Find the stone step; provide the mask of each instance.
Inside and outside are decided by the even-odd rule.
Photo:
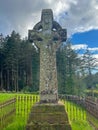
[[[69,123],[67,112],[65,110],[65,106],[63,104],[59,104],[60,103],[56,104],[37,104],[32,107],[31,112],[29,116],[28,122],[27,123],[26,130],[71,130],[71,125]]]

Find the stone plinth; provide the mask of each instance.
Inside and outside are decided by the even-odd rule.
[[[68,116],[66,110],[65,112],[65,108],[64,105],[59,103],[58,104],[54,104],[50,103],[52,104],[37,104],[32,107],[31,113],[30,113],[28,122],[26,128],[26,130],[71,130],[71,127],[68,120]]]
[[[53,94],[44,94],[46,95],[41,95],[41,98],[40,103],[48,103],[46,102],[51,103],[55,103],[57,101],[54,99],[57,99],[57,95]]]

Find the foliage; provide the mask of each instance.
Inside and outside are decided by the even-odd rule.
[[[16,91],[14,92],[22,91],[35,92],[39,90],[39,81],[40,75],[39,77],[40,69],[40,50],[27,40],[27,38],[23,39],[21,39],[20,35],[14,31],[13,31],[10,36],[3,37],[3,35],[1,36],[2,40],[0,40],[0,91]],[[78,52],[72,48],[72,43],[68,40],[65,45],[65,43],[61,45],[57,52],[57,69],[58,85],[58,89],[59,93],[64,94],[70,94],[83,95],[85,89],[88,88],[95,88],[98,83],[98,74],[93,74],[93,70],[96,69],[96,61],[94,57],[93,59],[93,54],[87,49],[82,56],[80,56],[81,54],[82,53]]]
[[[61,49],[60,47],[57,53],[57,63],[58,77],[58,81],[59,93],[68,94],[76,94],[78,93],[77,91],[77,87],[80,85],[78,85],[79,83],[79,79],[77,73],[78,68],[79,64],[79,60],[78,55],[72,48],[72,44],[68,41],[66,44],[66,45],[61,46]]]
[[[31,88],[27,90],[34,91],[38,91],[39,77],[38,69],[39,65],[39,56],[37,51],[34,46],[30,43],[29,43],[27,39],[21,39],[19,34],[14,31],[13,31],[10,36],[5,37],[2,43],[4,47],[0,48],[0,90],[11,91],[21,91],[24,87],[28,86]]]
[[[85,90],[86,95],[91,96],[93,96],[98,98],[98,90],[96,89],[89,89]]]
[[[65,94],[69,94],[84,95],[84,90],[87,88],[95,88],[98,83],[98,74],[93,74],[94,69],[97,72],[96,66],[97,68],[97,62],[93,55],[88,49],[81,53],[81,50],[78,51],[73,49],[72,44],[70,41],[67,41],[66,44],[64,44],[58,49],[57,54],[57,62],[58,86],[59,93]]]

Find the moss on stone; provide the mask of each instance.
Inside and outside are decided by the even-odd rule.
[[[58,104],[35,104],[37,105],[33,106],[30,114],[28,122],[26,128],[26,130],[71,130],[71,127],[68,120],[68,116],[65,110],[65,109],[64,105]]]

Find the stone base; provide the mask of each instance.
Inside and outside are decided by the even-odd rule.
[[[58,98],[56,94],[41,94],[40,99],[40,103],[57,103],[57,98]]]
[[[66,113],[64,105],[59,103],[55,104],[51,104],[53,103],[49,104],[37,104],[33,106],[30,114],[29,117],[26,128],[26,130],[71,130],[71,125],[69,124],[68,117],[67,113]]]

